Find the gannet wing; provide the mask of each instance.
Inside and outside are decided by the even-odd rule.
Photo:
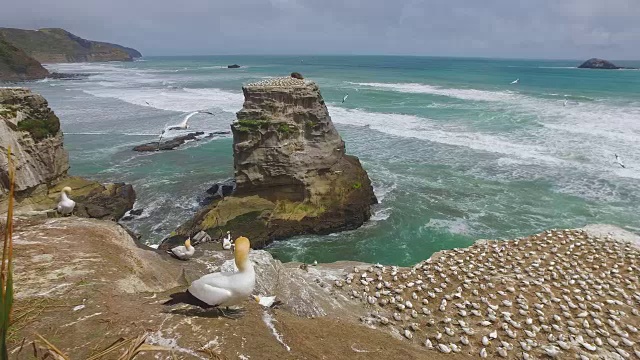
[[[201,282],[202,278],[201,279],[194,281],[189,288],[188,291],[197,298],[202,301],[212,306],[221,304],[233,296],[232,292],[230,290],[220,287],[213,286],[205,282]]]

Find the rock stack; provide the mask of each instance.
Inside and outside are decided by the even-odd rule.
[[[234,195],[213,203],[177,230],[178,236],[166,240],[162,247],[170,247],[186,236],[205,229],[213,238],[228,231],[250,237],[254,246],[261,247],[274,240],[301,234],[321,234],[357,228],[370,218],[370,205],[377,203],[368,175],[357,158],[346,154],[344,143],[332,122],[319,89],[316,83],[289,77],[266,80],[247,85],[243,89],[245,100],[243,107],[237,114],[237,120],[232,124],[235,179],[238,187]]]
[[[123,216],[125,212],[131,209],[135,200],[135,193],[131,185],[119,183],[105,185],[92,181],[76,177],[68,177],[69,163],[68,154],[63,146],[63,136],[58,118],[48,106],[47,101],[40,95],[23,88],[0,88],[0,211],[4,211],[9,186],[7,162],[7,149],[10,145],[16,170],[15,183],[17,209],[38,211],[53,209],[57,203],[60,190],[67,185],[72,188],[71,197],[77,202],[76,215],[86,217],[115,220]]]

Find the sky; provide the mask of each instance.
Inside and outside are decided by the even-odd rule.
[[[60,27],[87,39],[112,42],[136,48],[145,55],[290,54],[323,54],[404,55],[577,59],[596,57],[615,60],[640,60],[640,0],[234,0],[21,0],[6,2],[0,12],[0,26],[34,29],[46,27]]]

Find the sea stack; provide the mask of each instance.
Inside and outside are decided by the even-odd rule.
[[[250,237],[253,247],[262,247],[272,241],[302,234],[323,234],[357,228],[370,218],[370,206],[377,202],[368,176],[357,157],[346,154],[345,144],[333,124],[319,89],[315,83],[297,78],[287,77],[260,81],[243,87],[245,101],[242,109],[237,114],[237,119],[231,126],[233,134],[234,176],[238,187],[233,195],[214,202],[177,230],[177,236],[165,240],[162,247],[170,247],[181,241],[182,237],[204,230],[214,238],[228,230],[235,234]]]

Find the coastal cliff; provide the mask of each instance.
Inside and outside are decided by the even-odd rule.
[[[17,81],[42,79],[48,76],[49,72],[37,61],[29,56],[22,50],[5,40],[0,33],[0,81]]]
[[[0,35],[4,36],[6,40],[22,50],[30,56],[41,63],[87,62],[122,61],[129,61],[142,56],[137,50],[119,45],[83,39],[62,29],[56,28],[33,30],[28,30],[9,28],[0,28]]]
[[[164,307],[171,294],[183,291],[191,281],[209,272],[233,270],[232,252],[221,250],[220,243],[207,243],[197,246],[194,258],[188,261],[176,260],[161,252],[140,246],[116,223],[77,218],[45,219],[32,217],[17,219],[14,238],[15,292],[14,323],[8,347],[14,359],[42,358],[47,349],[33,334],[41,334],[72,360],[87,358],[122,338],[131,339],[146,335],[146,343],[166,347],[168,352],[148,353],[142,358],[223,359],[443,359],[491,358],[622,359],[640,355],[636,338],[640,320],[638,287],[640,272],[640,237],[618,228],[592,225],[583,230],[556,230],[514,240],[491,241],[481,240],[469,247],[442,251],[409,268],[348,262],[304,266],[298,263],[282,264],[265,251],[252,250],[249,256],[256,270],[255,294],[274,295],[283,304],[268,310],[248,299],[240,305],[245,309],[237,319],[225,318],[216,309],[203,310],[190,306]],[[122,345],[109,358],[118,358],[128,346]]]
[[[63,145],[63,134],[60,128],[60,121],[43,97],[24,88],[0,88],[0,211],[5,211],[5,204],[9,186],[7,152],[7,148],[11,148],[16,171],[15,182],[16,207],[21,211],[43,211],[52,209],[57,205],[59,191],[65,186],[72,187],[72,198],[77,202],[76,215],[81,216],[117,220],[133,207],[135,200],[135,193],[131,185],[121,183],[105,184],[67,175],[70,166],[68,154]]]
[[[357,228],[370,218],[370,206],[377,202],[368,176],[357,157],[346,154],[344,142],[334,127],[319,89],[315,83],[293,78],[280,78],[243,86],[245,101],[243,107],[237,114],[237,120],[232,124],[235,179],[237,184],[237,190],[233,195],[212,203],[176,231],[176,235],[164,241],[160,248],[168,248],[181,241],[185,236],[204,230],[215,238],[227,231],[248,236],[256,247],[262,247],[272,241],[302,234],[323,234]]]

